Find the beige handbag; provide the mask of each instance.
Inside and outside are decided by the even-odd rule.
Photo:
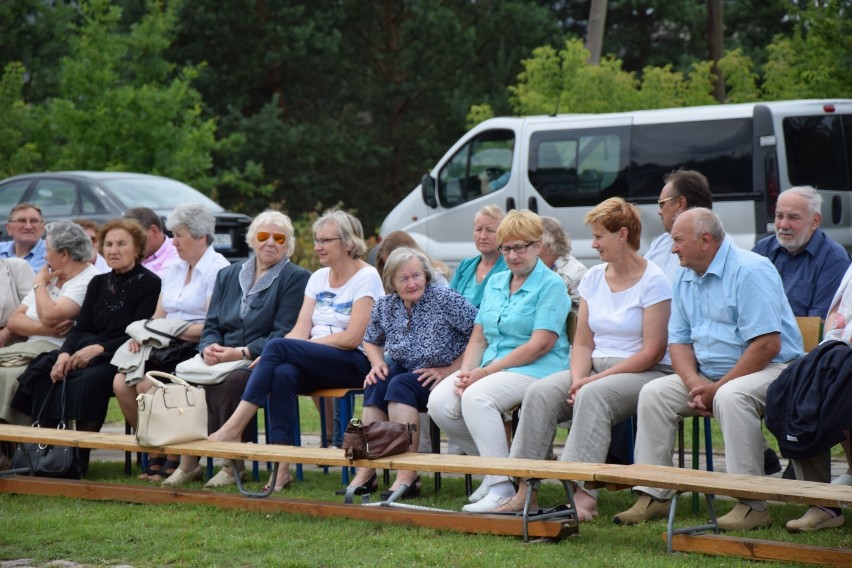
[[[141,446],[154,447],[206,439],[208,434],[208,421],[206,397],[203,389],[192,385],[173,375],[164,372],[150,371],[145,376],[154,384],[148,391],[137,396],[138,418],[138,427],[136,433],[136,440]],[[165,384],[154,377],[169,379],[173,384]]]

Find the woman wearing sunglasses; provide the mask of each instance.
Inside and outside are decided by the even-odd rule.
[[[312,274],[304,291],[304,300],[296,324],[286,336],[269,342],[256,365],[237,409],[222,427],[209,437],[215,441],[236,441],[257,410],[269,399],[270,443],[290,445],[294,443],[293,435],[296,417],[292,410],[298,404],[297,395],[323,388],[360,388],[371,367],[362,345],[374,304],[384,293],[382,282],[376,269],[361,259],[368,251],[361,224],[355,217],[343,211],[331,209],[313,224],[315,250],[323,267]],[[292,481],[288,464],[281,464],[276,481],[271,479],[267,487],[279,491]]]
[[[295,249],[294,231],[290,219],[280,212],[268,210],[257,216],[247,230],[246,240],[254,255],[245,261],[226,267],[218,273],[199,342],[199,350],[207,364],[253,359],[259,356],[268,342],[291,331],[301,308],[305,289],[310,273],[289,260]],[[208,429],[212,433],[220,428],[237,407],[250,374],[248,370],[240,369],[229,373],[222,383],[205,386],[209,415]],[[173,487],[201,477],[201,470],[196,457],[182,456],[179,469],[163,483]],[[233,465],[229,460],[222,469],[205,484],[205,489],[235,484]],[[247,441],[254,439],[256,434],[251,427],[236,434],[236,439]],[[243,463],[235,463],[240,476],[244,475]]]

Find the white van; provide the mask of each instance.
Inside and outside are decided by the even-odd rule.
[[[698,170],[709,178],[715,209],[729,234],[740,247],[749,248],[760,238],[773,232],[774,208],[779,192],[794,185],[813,185],[824,194],[822,229],[848,249],[852,249],[852,100],[801,100],[793,101],[695,107],[590,115],[570,115],[492,118],[476,126],[455,143],[414,191],[395,207],[382,224],[380,236],[399,229],[409,232],[430,255],[453,266],[477,253],[472,241],[472,218],[481,207],[492,202],[506,210],[525,208],[558,218],[572,237],[574,255],[588,265],[599,262],[582,218],[593,207],[608,197],[620,196],[641,207],[643,225],[641,253],[662,230],[657,202],[665,173],[681,168]]]

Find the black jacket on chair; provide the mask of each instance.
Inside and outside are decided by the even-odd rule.
[[[784,457],[801,459],[813,457],[829,449],[843,439],[842,430],[852,429],[852,347],[843,341],[827,341],[787,367],[769,387],[767,392],[765,421],[768,428],[777,438],[781,453]]]

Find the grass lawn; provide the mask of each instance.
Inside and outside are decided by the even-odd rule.
[[[577,565],[594,567],[653,566],[754,566],[744,560],[681,554],[668,557],[662,537],[666,527],[663,520],[633,527],[618,527],[610,518],[633,503],[629,492],[600,491],[601,517],[581,527],[581,534],[556,543],[524,544],[520,538],[462,534],[439,530],[347,520],[229,510],[189,505],[143,505],[46,497],[0,494],[0,560],[32,558],[38,563],[61,559],[97,566],[129,565],[136,566],[370,566],[522,566],[527,567]],[[804,535],[790,535],[782,528],[785,522],[804,513],[804,506],[771,504],[774,528],[755,531],[741,536],[836,547],[852,548],[852,522],[839,529]],[[338,468],[326,475],[310,466],[305,470],[305,481],[283,491],[281,497],[325,501],[340,501],[333,493],[341,484]],[[465,503],[463,479],[444,476],[442,492],[434,494],[431,476],[423,475],[423,492],[416,504],[458,510]],[[89,475],[90,480],[139,484],[147,483],[124,475],[122,462],[93,462]],[[703,500],[698,514],[693,514],[689,498],[679,503],[678,526],[706,523]],[[560,484],[544,482],[540,500],[543,506],[553,506],[565,500]],[[302,431],[319,431],[319,421],[310,401],[302,400]],[[722,515],[734,505],[730,500],[716,499],[717,512]],[[714,432],[714,445],[720,451],[721,434]],[[775,563],[760,563],[760,567],[783,566]]]

